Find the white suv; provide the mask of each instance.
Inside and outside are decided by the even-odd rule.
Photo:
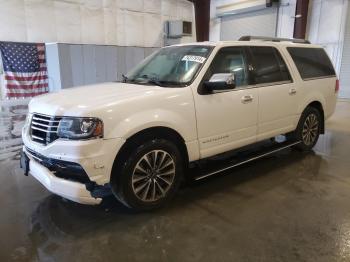
[[[174,195],[189,165],[210,157],[283,134],[300,149],[310,150],[324,131],[324,121],[334,112],[338,88],[338,80],[330,60],[323,49],[304,40],[274,39],[244,37],[239,41],[212,43],[208,42],[169,46],[161,49],[147,58],[125,76],[123,82],[107,83],[74,88],[34,98],[30,103],[28,117],[22,133],[24,144],[21,162],[26,174],[30,173],[50,191],[63,197],[83,204],[97,204],[111,191],[123,203],[130,208],[141,210],[159,207]]]

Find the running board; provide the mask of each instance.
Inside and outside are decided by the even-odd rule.
[[[263,149],[256,152],[253,155],[251,154],[247,156],[239,157],[230,161],[230,163],[226,163],[226,165],[220,165],[222,166],[216,168],[212,168],[205,174],[197,176],[193,179],[197,181],[211,176],[222,172],[233,168],[244,164],[275,153],[293,146],[298,144],[302,141],[298,141],[296,142],[288,142],[278,143],[273,145],[268,148],[263,148]]]

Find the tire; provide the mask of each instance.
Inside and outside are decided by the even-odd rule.
[[[314,107],[307,107],[302,114],[300,119],[296,130],[289,136],[292,140],[296,141],[300,141],[300,143],[293,147],[302,151],[310,151],[314,147],[318,140],[321,131],[322,121],[324,121],[321,116],[320,112]]]
[[[183,178],[183,161],[179,150],[174,143],[164,139],[155,139],[147,141],[135,146],[134,149],[129,151],[128,155],[123,156],[124,162],[113,171],[111,184],[113,193],[124,205],[136,211],[142,211],[155,209],[159,208],[168,202],[175,194]]]

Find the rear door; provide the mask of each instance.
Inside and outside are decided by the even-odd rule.
[[[292,80],[288,67],[277,48],[269,46],[253,46],[249,48],[252,58],[254,70],[253,71],[254,79],[259,95],[258,128],[257,140],[261,140],[275,136],[293,130],[294,127],[297,109],[297,104],[298,88]]]

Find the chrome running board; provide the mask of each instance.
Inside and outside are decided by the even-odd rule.
[[[298,141],[296,142],[286,142],[278,144],[271,148],[262,152],[259,152],[246,158],[234,163],[231,163],[225,166],[221,166],[221,167],[215,170],[209,171],[207,174],[197,176],[193,179],[197,181],[211,176],[222,172],[233,168],[244,164],[275,153],[293,146],[298,144],[302,141]]]

